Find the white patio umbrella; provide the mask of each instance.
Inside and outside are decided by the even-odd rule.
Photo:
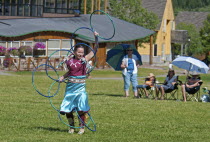
[[[202,73],[206,74],[207,72],[208,74],[209,67],[203,62],[197,59],[191,57],[183,56],[179,56],[179,57],[172,61],[172,64],[180,68],[184,69],[188,71]]]

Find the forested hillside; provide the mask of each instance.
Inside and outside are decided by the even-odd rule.
[[[182,22],[184,23],[179,23],[176,27],[176,29],[183,30],[187,30],[190,38],[190,42],[185,50],[185,55],[188,56],[199,57],[196,55],[205,55],[205,60],[203,61],[207,64],[210,64],[210,57],[209,53],[210,49],[210,24],[210,14],[204,22],[203,25],[204,26],[200,29],[196,29],[195,25],[194,24],[196,23],[189,24]],[[174,9],[175,17],[180,11],[184,11],[203,12],[208,12],[210,13],[210,0],[172,0]],[[173,46],[174,50],[174,54],[180,55],[180,44],[174,44]],[[200,19],[201,20],[199,16],[198,23]]]
[[[174,9],[175,15],[179,12],[177,11],[203,11],[210,12],[210,0],[172,0]]]

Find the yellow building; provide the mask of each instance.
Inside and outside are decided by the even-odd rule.
[[[146,44],[144,44],[144,47],[138,47],[138,50],[142,57],[143,62],[146,63],[153,63],[155,64],[164,63],[172,60],[171,55],[171,30],[173,30],[175,29],[174,25],[174,13],[172,4],[172,0],[142,0],[142,7],[146,9],[150,12],[151,12],[155,13],[158,17],[160,22],[155,30],[157,33],[156,41],[154,41],[152,49],[152,51],[150,54],[150,43]],[[151,56],[149,55],[152,54]]]

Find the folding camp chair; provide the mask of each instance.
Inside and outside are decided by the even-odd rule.
[[[182,81],[179,80],[179,76],[177,76],[176,81],[176,83],[174,85],[174,89],[171,89],[165,90],[165,95],[166,99],[171,99],[178,100],[179,99],[178,94],[179,87],[178,86],[182,84]]]
[[[148,90],[148,97],[150,98],[154,98],[154,92],[155,88],[154,87],[150,87],[148,84],[145,89],[146,89],[147,92]],[[141,98],[145,97],[146,99],[146,96],[144,88],[140,87],[137,87],[138,93],[140,97]],[[148,78],[145,78],[145,82],[149,80]],[[154,81],[155,83],[155,80]]]
[[[176,76],[176,83],[174,84],[174,88],[173,89],[169,89],[165,90],[164,100],[165,99],[171,99],[178,100],[178,88],[179,90],[178,85],[182,84],[181,83],[180,79],[179,81],[178,78],[180,76]],[[164,83],[156,83],[159,84],[163,84],[164,86]]]
[[[202,84],[202,82],[200,82],[200,86],[195,87],[192,89],[195,89],[189,92],[186,91],[186,96],[188,101],[191,100],[192,101],[196,101],[196,102],[200,101],[200,88]],[[199,80],[202,78],[198,77]]]
[[[196,101],[196,102],[200,101],[200,86],[196,87],[195,86],[195,91],[193,92],[186,92],[187,98],[187,100]]]
[[[193,94],[191,93],[192,94],[187,93],[187,100],[196,101],[197,103],[200,99],[200,91],[197,92]]]
[[[148,97],[150,98],[154,98],[153,91],[154,91],[153,87],[147,86],[146,89],[145,87],[146,91],[148,91]],[[145,91],[144,93],[144,88],[138,88],[137,87],[140,98],[146,97]]]
[[[174,89],[171,89],[165,90],[165,98],[168,99],[172,99],[177,100],[178,98],[178,91],[179,87],[178,89],[178,84],[177,82],[174,86]]]

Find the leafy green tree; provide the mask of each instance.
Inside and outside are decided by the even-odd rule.
[[[188,53],[185,53],[189,56],[192,56],[198,54],[202,54],[204,50],[204,48],[201,43],[201,39],[199,33],[196,29],[195,25],[191,24],[182,23],[178,24],[176,29],[183,30],[187,30],[188,32],[189,38],[190,36],[190,41],[187,45],[187,49],[186,52]]]
[[[158,16],[155,14],[151,12],[149,12],[141,6],[141,0],[119,0],[121,1],[115,0],[110,0],[110,14],[113,16],[118,18],[135,24],[146,28],[154,30],[159,22]]]
[[[172,43],[171,47],[172,45],[172,59],[175,59],[175,56],[180,55],[180,53],[181,45],[176,43]]]
[[[118,18],[143,27],[148,29],[155,30],[159,21],[158,16],[154,13],[148,11],[141,6],[141,0],[110,0],[110,8],[109,10],[111,15]],[[140,45],[145,42],[149,42],[149,37],[147,37],[143,39],[140,39],[139,44]],[[156,39],[156,35],[155,34],[154,39]]]
[[[146,28],[154,30],[159,22],[158,16],[155,14],[151,12],[149,12],[141,6],[141,0],[109,0],[109,3],[108,12],[111,16],[127,21],[141,26]],[[91,2],[87,2],[87,14],[90,14],[91,12]],[[101,7],[104,7],[104,0],[101,0]],[[84,2],[82,2],[82,6],[84,5]],[[84,10],[84,7],[82,7],[82,11]],[[95,1],[94,0],[94,5],[96,5]],[[94,9],[96,9],[95,6]]]
[[[141,0],[109,0],[109,2],[108,13],[112,16],[126,21],[143,27],[148,29],[155,30],[159,21],[158,17],[155,13],[149,12],[141,6]],[[87,3],[87,13],[89,13],[91,5],[91,3]],[[149,40],[149,38],[145,38],[142,42],[148,42]],[[103,4],[103,3],[104,2],[100,3]]]
[[[204,47],[203,54],[204,52],[207,56],[208,61],[210,62],[210,54],[209,56],[210,48],[210,13],[207,17],[207,20],[204,21],[204,25],[202,29],[201,28],[200,33],[202,44]]]

